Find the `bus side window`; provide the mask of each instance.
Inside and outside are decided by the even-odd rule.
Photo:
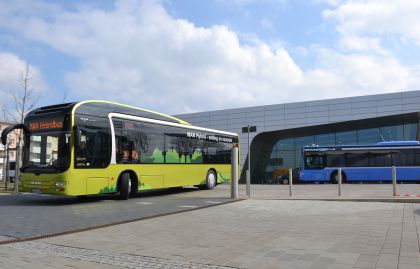
[[[305,163],[306,168],[313,169],[320,169],[324,167],[325,165],[325,155],[318,155],[314,154],[312,155],[308,155],[306,158],[306,165]]]

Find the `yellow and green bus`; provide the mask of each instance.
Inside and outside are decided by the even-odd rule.
[[[197,186],[211,190],[219,183],[230,181],[231,171],[231,147],[238,142],[238,134],[193,126],[178,118],[148,110],[106,101],[89,100],[80,102],[61,104],[42,107],[29,112],[23,123],[10,127],[2,133],[2,143],[6,141],[8,132],[20,128],[24,130],[20,191],[25,192],[60,195],[79,196],[98,194],[116,194],[121,200],[137,195],[138,190],[145,190],[189,186]]]

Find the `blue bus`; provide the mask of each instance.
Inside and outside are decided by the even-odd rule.
[[[343,182],[360,181],[392,181],[392,166],[396,166],[397,180],[402,181],[416,181],[420,182],[420,141],[393,141],[391,142],[381,142],[371,145],[357,145],[353,146],[349,145],[329,146],[307,146],[302,149],[302,169],[300,173],[300,181],[305,182],[326,182],[337,183],[338,179],[338,168],[342,168],[342,175]]]

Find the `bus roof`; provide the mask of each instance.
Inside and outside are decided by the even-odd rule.
[[[384,141],[382,142],[378,142],[377,145],[394,145],[392,146],[397,145],[420,145],[420,142],[418,141]]]
[[[91,115],[102,117],[107,117],[109,113],[120,113],[135,116],[171,122],[186,125],[192,125],[187,122],[178,118],[165,114],[146,109],[122,104],[114,102],[99,100],[87,100],[83,101],[68,103],[59,104],[37,108],[28,113],[28,116],[38,116],[45,115],[45,116],[63,112]]]
[[[153,119],[172,122],[187,125],[192,125],[185,121],[175,117],[169,115],[146,109],[118,103],[109,101],[99,100],[87,100],[76,103],[73,109],[73,113],[83,114],[87,113],[90,115],[100,114],[97,116],[106,115],[109,113],[120,113],[135,116]]]
[[[380,149],[399,147],[409,148],[412,147],[420,147],[420,142],[418,141],[385,141],[383,142],[379,142],[375,144],[357,145],[341,145],[319,146],[307,146],[303,147],[304,152],[305,151],[313,151],[344,150],[350,150],[365,149],[369,148],[376,149],[382,148]]]

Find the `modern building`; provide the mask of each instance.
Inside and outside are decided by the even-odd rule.
[[[251,183],[270,183],[289,168],[296,168],[301,166],[301,150],[304,145],[334,145],[345,144],[349,145],[370,144],[383,141],[420,140],[419,134],[420,106],[420,91],[406,91],[404,92],[322,100],[271,105],[186,114],[176,115],[194,125],[240,133],[241,168],[242,166],[241,181],[244,180],[247,167],[248,150],[247,145],[248,134],[242,133],[242,128],[249,125],[258,127],[255,133],[250,133],[251,151]]]

